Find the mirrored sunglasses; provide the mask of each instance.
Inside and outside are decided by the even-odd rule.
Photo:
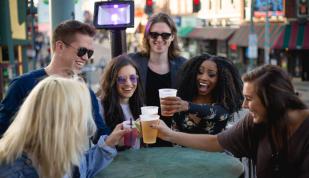
[[[77,50],[77,55],[78,57],[82,57],[83,56],[87,53],[88,58],[91,58],[92,54],[93,56],[94,51],[90,49],[84,48],[86,47],[81,47],[77,49],[70,44],[69,44],[65,42],[62,42],[66,45],[72,47],[72,48]]]
[[[128,79],[132,82],[130,83],[137,84],[138,80],[138,75],[132,74],[133,75],[129,75],[129,77],[120,75],[120,76],[117,77],[117,83],[120,84],[126,84],[127,79],[130,78]]]
[[[169,33],[163,33],[153,32],[149,32],[149,36],[153,39],[155,40],[158,39],[159,36],[161,36],[163,40],[168,40],[171,36],[173,34]]]

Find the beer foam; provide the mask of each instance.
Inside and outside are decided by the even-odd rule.
[[[140,115],[141,122],[142,121],[150,121],[157,120],[161,117],[158,115]]]

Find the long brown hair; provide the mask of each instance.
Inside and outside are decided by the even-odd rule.
[[[180,52],[180,49],[178,45],[177,33],[177,29],[175,24],[173,20],[168,14],[160,12],[151,16],[146,25],[144,33],[143,44],[144,49],[142,50],[142,54],[148,57],[149,57],[150,53],[150,47],[148,37],[149,39],[149,33],[152,26],[153,25],[156,23],[162,22],[168,25],[171,30],[172,35],[174,36],[174,40],[171,43],[168,50],[168,57],[169,59],[173,59],[178,56],[179,56]]]
[[[287,129],[287,125],[288,117],[287,112],[288,110],[303,109],[307,108],[307,107],[296,94],[289,75],[283,70],[280,67],[271,65],[266,65],[259,67],[248,73],[243,76],[242,78],[244,82],[253,82],[256,89],[257,94],[266,109],[266,123],[273,140],[278,151],[283,147],[287,140],[288,136]]]
[[[104,114],[107,125],[112,129],[118,124],[124,121],[124,115],[122,111],[121,106],[119,102],[119,95],[116,88],[117,82],[117,77],[118,73],[121,68],[129,65],[136,69],[136,75],[140,76],[138,69],[135,63],[131,59],[128,55],[122,54],[112,59],[105,68],[100,84],[100,88],[97,94],[101,101],[101,102],[104,107]],[[138,78],[137,87],[133,95],[129,100],[129,106],[131,111],[134,118],[132,119],[137,119],[140,114],[140,108],[143,104],[143,92],[140,78]]]

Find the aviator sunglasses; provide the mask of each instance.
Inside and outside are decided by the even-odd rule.
[[[77,55],[78,57],[82,57],[83,56],[87,53],[88,58],[91,58],[92,54],[93,56],[94,51],[90,49],[84,48],[86,47],[81,47],[77,49],[78,48],[73,47],[72,45],[65,42],[62,42],[66,45],[72,47],[72,48],[77,50]]]
[[[170,33],[165,32],[163,33],[153,32],[149,32],[149,35],[152,39],[157,40],[159,36],[161,36],[163,40],[168,40],[172,34]]]
[[[127,76],[123,76],[121,75],[117,77],[117,83],[120,84],[126,84],[127,78]],[[132,74],[133,75],[129,75],[129,80],[132,82],[130,83],[137,84],[138,80],[138,75]]]

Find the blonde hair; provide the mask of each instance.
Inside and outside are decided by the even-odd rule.
[[[13,162],[25,152],[33,156],[37,163],[36,168],[40,177],[48,178],[63,177],[66,173],[71,174],[73,165],[79,165],[81,157],[87,149],[87,144],[89,136],[94,134],[95,130],[95,125],[92,118],[91,107],[91,101],[89,91],[86,85],[82,82],[76,80],[50,76],[40,82],[31,92],[22,105],[16,117],[0,141],[0,163],[8,164]]]

